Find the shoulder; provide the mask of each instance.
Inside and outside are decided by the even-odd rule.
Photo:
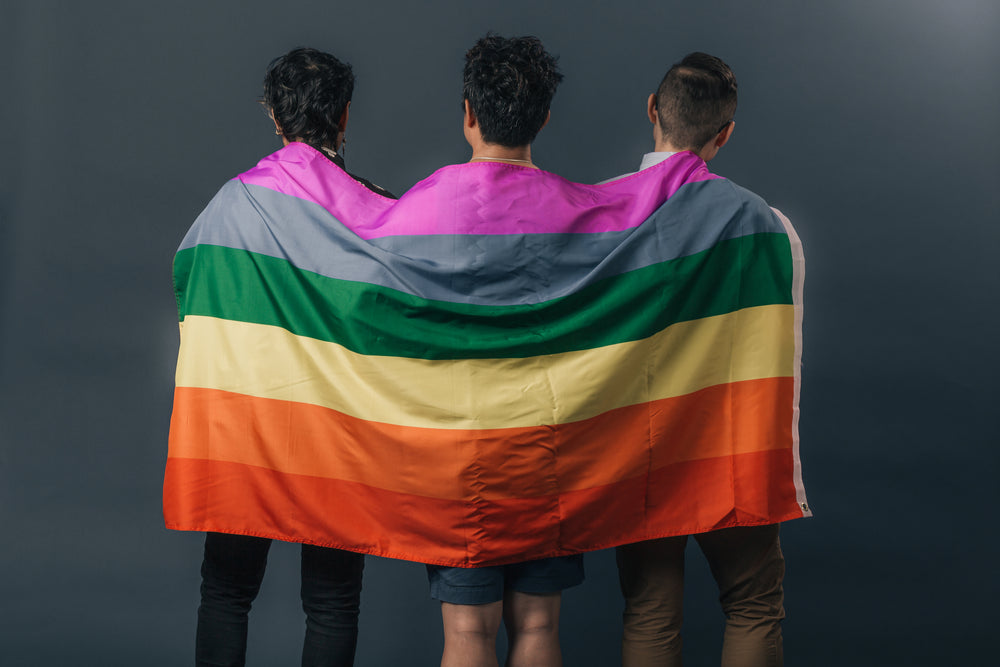
[[[794,244],[799,244],[797,235],[788,218],[777,209],[772,206],[761,196],[727,179],[720,179],[728,188],[732,196],[737,202],[743,218],[747,220],[755,220],[761,231],[788,235]]]
[[[352,173],[347,172],[350,177],[367,188],[368,189],[378,195],[392,199],[398,199],[398,197],[386,189],[364,178]]]
[[[727,184],[731,191],[733,196],[743,201],[748,205],[757,208],[763,207],[769,208],[767,203],[761,196],[746,188],[734,182],[727,178],[723,177],[718,179],[723,183]]]

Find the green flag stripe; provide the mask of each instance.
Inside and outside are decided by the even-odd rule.
[[[283,327],[295,334],[340,344],[356,353],[430,359],[519,358],[590,348],[645,338],[674,323],[717,315],[752,306],[792,303],[790,245],[785,234],[761,233],[724,241],[703,252],[649,266],[597,282],[570,295],[538,304],[495,306],[429,300],[377,285],[329,278],[295,268],[285,260],[221,246],[200,245],[178,252],[175,261],[175,282],[181,319],[190,314]]]

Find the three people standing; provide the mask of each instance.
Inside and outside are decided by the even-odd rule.
[[[582,553],[496,566],[476,568],[427,565],[432,597],[441,601],[445,640],[443,667],[497,665],[494,642],[502,619],[507,629],[510,649],[507,665],[561,665],[558,625],[561,591],[583,581]],[[535,37],[507,38],[487,34],[466,55],[463,94],[463,131],[473,151],[468,169],[480,169],[484,163],[544,174],[534,164],[530,145],[550,117],[551,102],[561,78],[555,60]],[[776,523],[758,526],[738,525],[695,535],[715,574],[727,620],[723,664],[727,667],[783,664],[781,633],[783,564]],[[351,68],[330,55],[311,49],[296,49],[272,62],[266,73],[264,103],[284,144],[305,144],[317,171],[304,177],[321,180],[324,169],[346,169],[341,152],[353,88]],[[654,130],[654,151],[643,158],[640,170],[651,168],[678,153],[690,152],[704,163],[712,159],[733,135],[737,83],[730,69],[720,59],[696,52],[672,67],[646,105]],[[625,666],[680,665],[680,635],[685,535],[674,535],[618,547],[621,586],[626,602],[623,659]],[[207,532],[197,642],[198,665],[240,665],[245,663],[247,616],[263,577],[270,540],[260,536]],[[307,619],[302,665],[353,665],[364,555],[336,548],[302,544],[302,600]],[[381,198],[392,198],[385,190],[353,175],[354,181]],[[476,191],[447,195],[480,198]]]

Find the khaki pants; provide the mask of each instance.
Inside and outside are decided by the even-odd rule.
[[[784,574],[784,560],[780,548],[778,524],[764,526],[728,528],[694,536],[709,563],[720,593],[720,600],[726,619],[722,661],[722,667],[780,667],[783,663],[781,621],[784,617],[782,581]],[[682,639],[684,555],[687,535],[648,541],[619,547],[617,553],[621,588],[626,602],[622,654],[624,667],[680,667]]]

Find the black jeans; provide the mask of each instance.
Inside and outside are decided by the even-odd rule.
[[[252,604],[258,593],[264,574],[271,541],[263,538],[207,532],[202,570],[201,603],[199,608],[196,642],[196,666],[201,667],[238,667],[245,665],[248,615]],[[301,598],[306,617],[306,630],[302,656],[302,667],[350,667],[355,654],[364,558],[361,554],[303,544],[301,558]]]

